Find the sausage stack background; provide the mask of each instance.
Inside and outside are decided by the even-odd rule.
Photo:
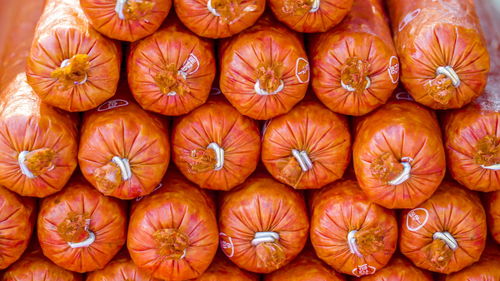
[[[112,281],[195,280],[213,281],[348,280],[500,280],[500,31],[500,5],[490,0],[267,0],[6,0],[0,15],[0,280]]]

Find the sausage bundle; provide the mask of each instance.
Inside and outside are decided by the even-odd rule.
[[[446,168],[444,151],[441,138],[441,132],[435,114],[431,111],[416,103],[404,100],[395,100],[390,102],[368,115],[361,117],[357,120],[353,150],[354,167],[360,186],[370,199],[376,203],[388,208],[413,208],[430,197],[440,184],[444,176]]]
[[[161,181],[169,165],[170,153],[169,137],[167,130],[167,123],[162,118],[144,110],[129,96],[127,87],[123,86],[119,89],[119,94],[101,105],[96,109],[85,113],[81,130],[80,144],[78,156],[81,171],[87,180],[103,194],[121,199],[131,199],[149,194]]]
[[[300,253],[306,243],[309,225],[305,202],[301,194],[289,187],[274,180],[268,175],[257,172],[236,189],[225,193],[220,200],[219,217],[219,225],[220,231],[219,235],[221,248],[226,256],[240,268],[257,273],[269,273],[286,265]]]
[[[27,66],[27,74],[28,82],[35,92],[44,102],[67,111],[86,111],[98,106],[115,94],[119,79],[121,56],[120,45],[97,32],[90,24],[81,8],[78,0],[46,0],[44,11],[38,23],[28,59]]]
[[[43,1],[31,1],[18,6],[16,13],[22,15],[23,24],[15,24],[7,34],[6,41],[1,59],[2,65],[0,76],[0,159],[0,184],[17,193],[24,196],[45,197],[58,191],[66,184],[76,167],[77,144],[78,144],[76,116],[58,110],[46,104],[36,95],[28,84],[25,72],[26,62],[37,19],[41,12]]]
[[[489,56],[475,9],[474,0],[449,0],[445,1],[425,0],[414,1],[400,0],[388,0],[388,5],[392,22],[395,45],[402,65],[401,80],[405,87],[416,101],[434,109],[460,108],[482,94],[485,87],[490,66]]]
[[[160,26],[168,14],[172,4],[172,0],[80,0],[80,4],[86,16],[94,28],[105,36],[119,40],[132,42],[151,34]]]
[[[317,97],[331,110],[339,113],[358,116],[368,113],[386,102],[398,84],[399,78],[399,62],[391,36],[388,20],[381,0],[355,0],[352,9],[342,23],[326,33],[313,36],[308,48],[312,67],[312,86]]]
[[[296,34],[272,20],[269,16],[264,16],[252,27],[222,43],[220,49],[220,87],[222,92],[233,106],[243,114],[258,120],[266,120],[287,112],[305,96],[308,87],[310,75],[308,59],[301,38]]]
[[[127,71],[130,88],[137,102],[145,109],[166,115],[175,116],[185,114],[206,102],[215,76],[216,68],[212,41],[198,37],[184,27],[174,18],[170,18],[160,29],[150,36],[133,44],[127,59]]]
[[[279,181],[298,189],[317,189],[342,177],[343,173],[350,161],[351,138],[346,118],[330,111],[319,103],[314,101],[304,101],[287,113],[272,119],[268,122],[263,134],[262,147],[262,161],[271,175]]]

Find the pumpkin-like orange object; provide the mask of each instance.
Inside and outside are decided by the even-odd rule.
[[[87,181],[75,176],[62,191],[44,199],[41,204],[37,222],[38,239],[44,255],[57,265],[68,270],[83,273],[103,268],[124,245],[126,238],[126,229],[127,221],[124,202],[114,198],[105,196],[95,189]]]
[[[398,229],[396,217],[394,211],[390,210],[371,202],[353,179],[344,179],[330,185],[313,194],[311,202],[311,223],[310,238],[318,257],[324,261],[338,272],[358,277],[375,273],[388,263],[396,249],[398,236]]]
[[[351,138],[348,123],[345,117],[330,111],[318,102],[314,101],[304,101],[299,104],[288,113],[274,118],[268,122],[263,134],[262,147],[262,161],[271,175],[279,181],[298,189],[317,189],[342,177],[344,171],[350,162]]]
[[[354,168],[358,182],[363,190],[373,202],[388,208],[413,208],[420,204],[431,196],[442,181],[446,170],[445,155],[441,137],[441,132],[434,112],[416,103],[405,100],[395,100],[389,102],[375,111],[356,120],[355,139],[353,147]]]
[[[202,274],[209,266],[216,253],[218,245],[218,230],[213,199],[204,191],[193,185],[176,172],[169,172],[163,181],[160,188],[152,194],[143,198],[137,203],[132,206],[128,232],[127,247],[133,261],[136,265],[150,273],[155,278],[174,281],[196,278]]]
[[[237,188],[224,194],[220,200],[219,219],[219,225],[220,231],[219,235],[221,247],[226,256],[240,268],[257,273],[269,273],[283,267],[296,257],[302,250],[307,240],[309,224],[305,203],[301,194],[289,187],[276,181],[268,175],[259,172],[249,178]]]
[[[431,271],[448,274],[461,270],[479,260],[485,246],[487,233],[485,212],[477,194],[462,187],[458,183],[445,181],[439,188],[433,196],[413,209],[404,210],[401,217],[401,225],[399,246],[402,253],[407,257],[417,266]]]

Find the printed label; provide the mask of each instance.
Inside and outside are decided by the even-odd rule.
[[[398,29],[400,33],[408,24],[409,23],[417,17],[421,11],[421,9],[420,8],[413,11],[406,15],[400,23]]]
[[[308,61],[304,58],[301,57],[297,59],[296,64],[295,70],[296,76],[299,82],[302,83],[308,83],[310,78],[310,69]]]
[[[163,186],[162,182],[161,184],[160,182],[153,190],[150,194],[151,194]],[[145,197],[143,196],[139,196],[141,197],[137,197],[135,200],[135,201],[139,201],[143,199]]]
[[[179,71],[180,72],[185,76],[191,75],[197,72],[200,66],[200,64],[198,59],[192,52],[181,67]]]
[[[128,101],[121,99],[114,99],[116,100],[111,100],[107,101],[99,106],[97,109],[99,112],[108,110],[119,107],[127,106],[129,103]]]
[[[361,276],[374,274],[376,272],[376,268],[372,266],[365,264],[361,265],[359,265],[355,268],[352,271],[353,275],[354,275],[357,277],[361,277]]]
[[[220,245],[221,247],[226,256],[230,258],[233,257],[234,253],[234,245],[231,237],[222,232],[219,233]]]
[[[396,99],[401,100],[403,100],[414,101],[414,100],[409,93],[405,92],[400,92],[395,95]]]
[[[412,210],[407,214],[406,221],[406,226],[408,230],[413,231],[417,231],[423,227],[427,222],[429,218],[429,214],[427,210],[423,208],[417,208]]]
[[[392,56],[390,59],[389,64],[388,71],[391,81],[393,84],[397,84],[399,80],[399,62],[397,57],[396,56]]]

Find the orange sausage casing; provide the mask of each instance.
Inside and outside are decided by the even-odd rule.
[[[344,281],[345,279],[342,275],[336,272],[318,258],[313,250],[306,248],[301,254],[290,263],[282,268],[272,273],[265,275],[263,281],[280,281],[284,280],[289,281],[318,280],[325,281]]]
[[[453,178],[468,188],[474,190],[486,192],[500,190],[500,110],[490,109],[480,103],[475,102],[461,109],[447,112],[443,120],[443,127],[445,135],[445,146],[449,169]]]
[[[254,171],[259,160],[261,144],[259,130],[255,121],[242,115],[221,97],[213,97],[204,105],[196,109],[189,114],[177,119],[172,130],[172,148],[173,160],[181,172],[190,180],[203,188],[218,190],[229,190],[241,183]]]
[[[316,101],[303,101],[289,112],[283,115],[274,118],[269,121],[263,134],[262,153],[262,161],[268,170],[276,179],[297,189],[317,189],[342,177],[343,173],[350,161],[351,138],[346,117],[332,112]]]
[[[80,4],[86,16],[94,28],[101,33],[108,37],[119,40],[132,42],[140,39],[156,31],[160,26],[168,14],[172,5],[172,0],[80,0]]]
[[[308,59],[301,40],[298,35],[290,31],[266,16],[260,19],[258,23],[240,34],[229,39],[221,44],[220,56],[220,87],[223,93],[235,108],[243,114],[255,119],[264,120],[286,113],[305,96],[308,87],[310,75]]]
[[[0,244],[0,269],[4,269],[8,267],[17,260],[19,259],[27,247],[34,229],[36,212],[35,207],[36,207],[34,199],[28,198],[24,198],[0,186],[0,206],[2,206],[0,214],[0,229],[2,229]]]
[[[460,271],[446,276],[442,281],[461,281],[465,280],[472,281],[493,281],[500,280],[500,250],[498,245],[492,244],[488,244],[480,260],[472,265]]]
[[[170,147],[166,121],[159,117],[142,109],[130,96],[127,88],[124,86],[119,89],[121,93],[101,105],[96,109],[85,113],[81,130],[80,144],[78,157],[81,171],[88,181],[103,194],[123,199],[131,199],[149,194],[161,181],[169,165],[170,153]]]
[[[151,274],[145,270],[141,269],[136,265],[135,265],[131,259],[125,251],[120,253],[101,270],[97,270],[87,275],[86,281],[151,281],[162,281],[159,279],[153,278]]]
[[[199,36],[211,38],[222,38],[229,37],[253,25],[264,11],[266,0],[174,0],[176,14],[183,23],[188,28]]]
[[[372,275],[367,275],[355,280],[362,281],[392,281],[396,280],[401,281],[433,281],[434,279],[430,273],[419,268],[414,265],[408,260],[403,256],[399,255],[395,255],[387,265]]]
[[[259,281],[260,279],[258,275],[254,273],[248,272],[238,267],[227,258],[224,254],[219,251],[216,255],[209,268],[199,277],[195,279],[192,279],[192,281],[252,281]]]
[[[432,195],[442,181],[446,170],[445,155],[442,142],[440,129],[434,112],[416,103],[403,100],[395,100],[390,102],[368,115],[357,119],[354,145],[353,146],[353,159],[356,176],[362,189],[368,196],[374,202],[388,208],[413,208],[427,199]]]
[[[398,229],[396,217],[394,211],[390,210],[371,202],[359,187],[355,180],[345,179],[332,184],[313,194],[311,202],[311,223],[310,238],[317,255],[338,272],[358,277],[375,273],[388,263],[396,249],[398,236]]]
[[[96,107],[115,94],[119,78],[121,55],[121,49],[119,44],[103,36],[91,27],[79,4],[79,0],[46,0],[45,8],[36,28],[35,35],[28,58],[26,74],[29,83],[44,102],[67,111],[85,111]]]
[[[496,192],[486,193],[486,200],[485,207],[487,212],[488,226],[490,232],[492,237],[496,242],[500,244],[500,191],[494,191]]]
[[[398,84],[399,78],[399,63],[392,39],[389,24],[381,0],[355,0],[352,9],[342,23],[328,32],[319,35],[313,36],[310,45],[309,52],[312,68],[312,86],[317,97],[328,107],[332,110],[339,113],[358,116],[366,114],[386,102]]]
[[[160,29],[150,36],[133,44],[127,60],[128,81],[134,97],[143,108],[149,110],[166,115],[175,116],[185,114],[206,102],[214,79],[216,70],[213,45],[212,41],[198,37],[184,27],[174,18],[170,18]]]
[[[13,191],[23,196],[44,197],[56,192],[63,188],[76,167],[77,139],[76,116],[63,112],[43,103],[26,81],[26,75],[24,71],[26,64],[26,59],[33,36],[37,18],[41,13],[43,1],[29,1],[15,8],[15,14],[22,15],[22,24],[13,25],[7,34],[6,41],[4,45],[4,53],[0,54],[2,67],[0,74],[0,157],[0,184]]]
[[[458,108],[470,102],[481,94],[485,87],[490,65],[488,53],[474,5],[474,0],[422,0],[418,1],[396,0],[389,0],[388,5],[391,16],[396,48],[401,62],[401,80],[406,88],[416,101],[434,109],[441,109]]]
[[[308,0],[304,1],[290,0],[270,0],[269,4],[273,13],[280,21],[284,23],[290,28],[298,32],[305,32],[309,33],[318,32],[324,32],[335,26],[344,18],[351,8],[354,0]]]
[[[82,279],[81,275],[64,269],[54,264],[42,254],[40,250],[35,250],[26,254],[19,260],[15,263],[7,270],[3,274],[1,281],[30,281],[39,280],[62,281],[81,281]]]
[[[218,244],[218,231],[215,210],[215,205],[211,197],[204,191],[193,185],[176,172],[169,172],[163,181],[161,188],[132,206],[128,232],[127,247],[133,261],[136,265],[152,273],[153,277],[165,280],[177,281],[196,278],[202,274],[209,266],[216,253]]]
[[[477,194],[462,187],[454,182],[443,182],[433,196],[416,208],[404,210],[401,217],[401,224],[399,245],[401,252],[413,262],[418,267],[432,271],[447,274],[458,271],[478,261],[485,246],[486,240],[486,219],[485,212]]]
[[[124,202],[114,198],[105,196],[95,189],[80,176],[75,176],[62,191],[44,199],[41,204],[37,222],[38,240],[45,256],[59,266],[65,269],[82,273],[96,270],[104,267],[124,245],[126,238],[126,230],[127,220]]]
[[[224,193],[220,201],[219,224],[220,232],[219,237],[221,247],[226,256],[240,268],[257,273],[269,273],[283,267],[296,257],[302,250],[307,240],[309,225],[304,199],[301,194],[289,187],[276,181],[268,175],[257,172],[236,189],[229,192]]]

